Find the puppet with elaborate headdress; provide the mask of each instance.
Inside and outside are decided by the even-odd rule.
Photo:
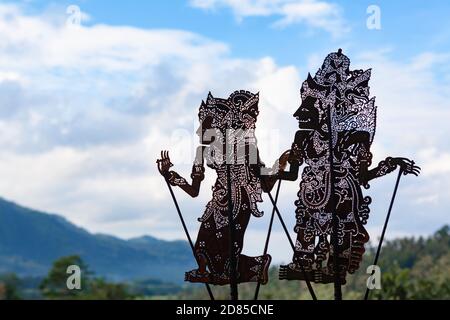
[[[217,172],[217,179],[212,189],[212,199],[207,205],[203,215],[199,220],[201,224],[194,248],[194,253],[199,264],[199,268],[186,273],[186,281],[223,285],[230,283],[230,251],[235,255],[238,282],[258,282],[265,284],[268,280],[268,269],[272,258],[267,254],[256,257],[249,257],[242,254],[244,234],[251,216],[260,217],[264,214],[258,210],[257,203],[262,201],[261,195],[263,191],[270,190],[273,186],[274,180],[268,181],[261,184],[260,170],[263,165],[259,160],[254,133],[255,126],[259,112],[258,109],[259,95],[244,91],[236,91],[227,99],[214,98],[211,94],[201,104],[199,112],[200,127],[197,133],[200,137],[200,143],[191,176],[192,180],[191,185],[175,172],[169,170],[172,165],[167,153],[162,152],[162,159],[158,160],[158,168],[172,186],[178,186],[194,198],[198,195],[201,182],[204,178],[205,164]],[[230,198],[232,203],[232,222],[234,237],[233,250],[230,250],[230,239],[229,202]],[[227,165],[230,169],[230,188],[227,187]]]
[[[375,98],[371,98],[368,85],[371,75],[371,70],[358,70],[350,71],[350,59],[340,52],[329,54],[313,79],[310,74],[301,89],[302,104],[294,115],[299,122],[300,129],[297,133],[289,155],[290,171],[280,173],[279,177],[286,180],[296,180],[300,165],[306,164],[302,174],[296,207],[296,227],[297,239],[292,263],[280,268],[280,279],[295,280],[310,280],[319,283],[335,282],[336,270],[341,283],[345,283],[347,273],[353,273],[358,269],[365,251],[364,245],[369,241],[369,234],[364,227],[369,217],[371,198],[363,195],[362,187],[369,189],[369,181],[392,172],[399,166],[404,174],[419,174],[419,168],[415,166],[413,161],[403,158],[387,158],[371,170],[372,155],[370,149],[375,133],[377,107],[375,105]]]

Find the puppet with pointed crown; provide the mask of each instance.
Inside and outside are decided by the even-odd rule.
[[[347,273],[353,273],[359,268],[369,237],[365,227],[369,217],[371,198],[363,194],[362,187],[369,188],[369,181],[390,173],[400,166],[405,174],[418,174],[419,170],[412,161],[404,158],[387,158],[374,168],[370,169],[372,157],[370,149],[375,134],[376,114],[375,98],[370,98],[369,87],[371,70],[350,70],[350,59],[340,51],[328,55],[313,79],[310,74],[301,87],[301,95],[302,103],[293,116],[298,120],[300,129],[296,134],[289,156],[290,169],[279,174],[280,179],[297,181],[300,166],[304,164],[296,206],[296,227],[297,239],[292,263],[280,267],[280,279],[293,280],[308,280],[320,283],[329,283],[334,281],[334,251],[332,239],[333,233],[337,232],[338,267],[340,282],[345,285]],[[337,215],[337,229],[333,227],[333,215]]]
[[[201,223],[194,250],[200,268],[186,272],[185,281],[205,283],[216,285],[225,285],[230,283],[230,252],[234,253],[237,263],[237,282],[258,282],[265,284],[268,280],[268,269],[272,258],[267,254],[255,257],[250,257],[242,254],[244,235],[251,216],[260,217],[264,214],[257,208],[257,203],[262,201],[261,195],[263,191],[271,191],[275,180],[271,179],[264,181],[260,174],[260,170],[263,165],[259,159],[254,130],[259,112],[258,107],[259,95],[244,91],[236,91],[227,99],[216,98],[209,94],[206,101],[202,101],[199,111],[200,128],[196,131],[200,138],[200,146],[197,150],[197,155],[191,174],[192,181],[190,184],[176,172],[170,171],[171,163],[167,152],[162,152],[162,156],[158,163],[158,167],[161,173],[172,186],[177,186],[193,197],[198,196],[201,184],[205,175],[205,164],[217,173],[217,179],[212,189],[212,200],[208,203],[202,216],[199,220]],[[233,250],[230,250],[229,202],[231,196],[234,239]],[[230,167],[231,195],[228,191],[227,170],[228,158],[231,154],[232,159]]]

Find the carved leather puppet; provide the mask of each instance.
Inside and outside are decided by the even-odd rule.
[[[216,171],[217,179],[212,189],[212,200],[206,205],[206,209],[203,215],[199,220],[201,224],[195,245],[195,254],[200,268],[186,273],[185,280],[191,282],[198,282],[219,285],[225,285],[230,283],[230,250],[229,215],[226,167],[225,159],[226,153],[226,139],[235,139],[230,144],[234,149],[235,161],[231,166],[231,193],[235,231],[234,253],[237,259],[238,282],[258,282],[265,284],[268,280],[268,270],[271,259],[270,254],[256,257],[249,257],[242,254],[244,234],[251,216],[260,217],[264,214],[258,210],[257,203],[262,201],[261,192],[271,190],[275,181],[272,177],[261,181],[260,171],[264,166],[259,159],[254,132],[258,114],[259,95],[244,91],[236,91],[227,99],[214,98],[210,93],[206,101],[201,103],[199,113],[200,127],[197,133],[200,137],[201,146],[197,149],[197,156],[193,167],[191,177],[193,182],[189,183],[177,173],[168,169],[172,166],[167,152],[162,152],[162,159],[158,160],[158,167],[162,175],[166,177],[171,185],[179,187],[193,197],[198,196],[201,183],[204,178],[205,170],[205,162],[208,167]],[[233,131],[232,135],[225,136],[227,130]],[[240,147],[239,152],[235,149]]]
[[[290,170],[279,174],[280,179],[297,181],[300,165],[305,164],[301,179],[296,205],[296,227],[297,239],[292,264],[280,267],[280,279],[293,280],[305,280],[299,266],[303,266],[310,281],[321,283],[330,283],[334,281],[333,248],[331,237],[333,230],[333,213],[338,216],[338,263],[341,283],[345,285],[347,273],[354,273],[359,267],[365,250],[364,246],[369,240],[369,235],[364,227],[369,217],[371,198],[363,195],[362,187],[368,189],[370,180],[386,175],[400,166],[405,174],[419,175],[419,168],[415,166],[413,161],[403,158],[387,158],[371,170],[372,156],[370,149],[375,133],[377,107],[375,105],[375,98],[370,98],[369,87],[371,70],[358,70],[350,71],[350,59],[340,52],[329,54],[314,77],[308,76],[301,89],[302,104],[293,116],[299,121],[299,129],[289,154]],[[332,182],[335,190],[334,209],[331,200]],[[333,168],[330,164],[330,138],[332,143]],[[331,116],[331,133],[328,124]],[[331,181],[331,169],[335,178]]]

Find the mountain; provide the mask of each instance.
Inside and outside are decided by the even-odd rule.
[[[149,236],[127,240],[123,240],[109,235],[93,234],[72,224],[60,216],[45,213],[26,208],[0,198],[0,273],[13,272],[20,276],[41,276],[46,274],[54,261],[62,256],[79,255],[97,275],[116,281],[143,279],[151,278],[175,282],[183,282],[184,272],[193,268],[195,264],[189,245],[184,241],[163,241]]]

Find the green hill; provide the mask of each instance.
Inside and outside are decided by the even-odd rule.
[[[196,266],[187,242],[181,241],[168,242],[149,237],[136,238],[127,241],[112,236],[92,234],[81,228],[75,226],[60,216],[48,214],[25,208],[0,198],[0,273],[14,273],[21,277],[46,275],[53,261],[61,257],[71,255],[79,255],[89,265],[90,269],[100,276],[117,281],[123,281],[152,278],[179,283],[183,281],[185,271]]]

